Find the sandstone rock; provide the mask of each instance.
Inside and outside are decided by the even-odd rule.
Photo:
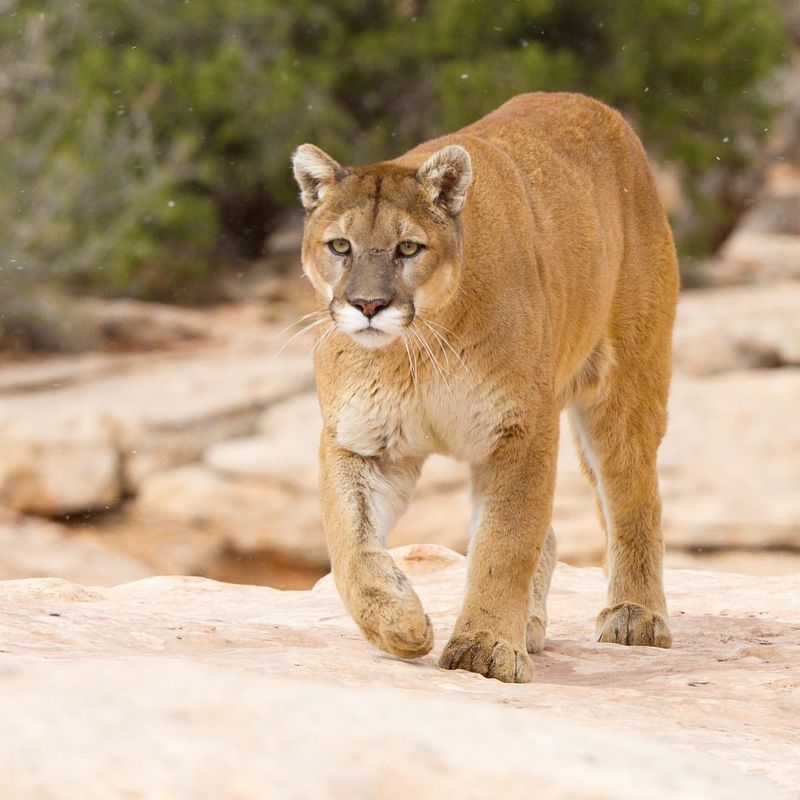
[[[256,436],[224,441],[206,450],[204,462],[217,471],[230,476],[264,480],[293,489],[317,494],[318,486],[318,453],[322,422],[316,394],[304,393],[270,407],[261,415],[258,426],[261,433]]]
[[[142,513],[134,501],[123,506],[117,511],[86,519],[70,528],[70,541],[86,542],[93,547],[113,552],[147,566],[148,574],[171,575],[195,575],[232,583],[265,585],[283,589],[307,589],[330,569],[325,552],[299,558],[289,553],[271,551],[265,548],[241,550],[236,547],[225,529],[212,525],[188,523],[179,516],[174,519]],[[7,577],[26,577],[23,573]],[[107,580],[108,585],[118,580]],[[89,583],[105,583],[98,580]]]
[[[327,564],[317,497],[317,445],[321,420],[315,396],[309,390],[312,370],[295,343],[280,358],[270,359],[280,343],[271,340],[255,308],[231,308],[212,314],[214,343],[192,353],[142,356],[89,356],[4,366],[0,373],[0,500],[39,514],[60,515],[119,503],[124,493],[142,491],[142,501],[131,503],[136,533],[114,538],[108,521],[98,538],[127,554],[147,553],[147,562],[163,570],[206,572],[229,546],[232,558],[279,559],[314,570]],[[750,552],[753,572],[763,572],[773,557],[776,572],[784,568],[780,551],[769,557],[758,550],[797,547],[799,513],[797,485],[797,369],[733,371],[742,367],[800,363],[800,284],[784,283],[686,293],[681,300],[675,339],[676,371],[669,432],[663,450],[661,477],[665,500],[665,526],[669,553],[746,569]],[[428,461],[409,511],[390,537],[394,544],[431,540],[464,552],[470,515],[467,467],[437,456]],[[554,518],[561,558],[577,565],[599,564],[605,547],[590,489],[579,472],[566,424],[562,437]],[[224,343],[221,333],[239,325],[244,331]],[[172,469],[201,460],[205,466],[172,474]],[[185,548],[193,533],[200,547]],[[742,548],[726,557],[715,551]],[[160,544],[169,557],[155,558]]]
[[[788,798],[800,782],[795,732],[800,705],[795,672],[800,650],[795,628],[800,610],[799,577],[759,579],[715,573],[675,571],[667,574],[675,646],[671,651],[593,643],[593,619],[604,598],[600,570],[557,567],[552,590],[548,646],[535,660],[535,683],[515,686],[436,668],[436,658],[454,622],[464,581],[464,559],[438,547],[413,547],[395,554],[410,575],[433,621],[437,639],[433,653],[415,662],[398,661],[371,648],[346,615],[328,577],[305,594],[222,584],[191,578],[153,578],[109,589],[89,589],[54,579],[0,583],[0,636],[4,648],[0,680],[0,766],[6,796],[62,798],[122,796],[193,798],[375,797],[576,798]]]
[[[429,800],[450,796],[478,800],[488,797],[529,798],[532,785],[541,800],[623,800],[641,797],[638,786],[646,787],[648,799],[669,800],[677,796],[719,800],[779,796],[768,784],[695,757],[666,752],[653,741],[642,742],[629,733],[603,732],[530,709],[479,706],[448,697],[410,697],[389,689],[358,689],[244,673],[203,664],[152,658],[120,668],[110,663],[35,665],[2,680],[9,695],[0,700],[5,717],[0,726],[8,744],[0,750],[4,783],[11,796],[61,798],[84,796],[87,785],[100,797],[166,797],[189,800],[319,797],[344,800],[357,796],[402,800],[411,797]],[[86,710],[102,710],[102,732],[81,729]],[[314,716],[314,725],[300,724],[300,716]],[[23,717],[12,728],[11,715]]]
[[[310,413],[320,414],[315,404],[298,421],[284,420],[284,411],[296,404],[294,400],[275,406],[276,418],[283,420],[274,439],[267,435],[227,441],[208,449],[204,458],[207,466],[191,465],[161,473],[145,481],[135,506],[137,515],[152,522],[154,529],[179,525],[189,529],[214,531],[238,553],[265,551],[293,564],[327,567],[328,563],[318,492],[317,447],[319,420],[315,421]],[[421,479],[409,508],[389,537],[393,546],[423,542],[439,544],[461,552],[466,550],[468,526],[471,511],[468,486],[468,466],[440,456],[432,456],[423,468]],[[306,441],[308,430],[314,428],[313,440]],[[304,397],[296,405],[310,405]]]
[[[800,538],[800,412],[800,370],[784,369],[760,373],[732,372],[704,380],[684,378],[673,381],[669,430],[660,451],[660,468],[667,547],[734,546],[796,549]]]
[[[213,565],[226,556],[228,544],[222,531],[199,525],[191,525],[179,520],[175,522],[162,518],[155,519],[150,515],[141,513],[135,502],[127,502],[117,510],[99,515],[82,515],[71,525],[70,532],[71,539],[100,547],[144,563],[152,574],[167,575],[198,575],[214,578]],[[249,582],[260,582],[254,578]]]
[[[268,406],[308,386],[312,377],[303,358],[294,354],[272,359],[277,347],[262,331],[262,337],[196,353],[129,361],[124,372],[87,373],[86,379],[55,387],[40,386],[37,391],[7,393],[0,400],[0,498],[27,512],[60,514],[115,503],[122,488],[134,491],[149,474],[200,459],[204,450],[217,441],[254,432],[259,415]],[[64,486],[44,499],[42,487],[50,488],[55,473]],[[107,475],[113,461],[114,486],[108,486]],[[101,492],[94,485],[101,472],[105,483]]]
[[[145,482],[136,503],[137,515],[151,521],[156,529],[162,524],[180,524],[186,528],[213,531],[235,550],[242,553],[266,550],[295,563],[314,565],[327,565],[327,552],[316,498],[298,496],[282,487],[259,481],[229,479],[201,465],[190,465],[156,475]]]
[[[672,549],[666,552],[665,564],[668,568],[710,570],[714,570],[752,575],[793,575],[800,574],[800,552],[793,550],[742,548],[732,545],[715,548],[705,548],[701,546],[697,549],[687,550]]]
[[[90,585],[108,586],[137,580],[154,574],[144,563],[132,557],[120,554],[94,543],[83,541],[69,534],[64,527],[32,518],[11,518],[0,520],[0,580],[42,577],[55,577]]]
[[[206,448],[219,441],[223,441],[251,432],[254,423],[255,410],[249,407],[239,408],[230,408],[219,415],[212,413],[207,417],[186,420],[182,423],[164,425],[152,424],[138,420],[121,422],[119,440],[123,466],[123,478],[126,489],[133,493],[137,492],[148,478],[170,469],[198,461]]]
[[[797,171],[791,167],[787,170],[771,171],[766,174],[771,184],[766,191],[741,219],[736,230],[750,232],[793,235],[800,235],[800,182],[797,177]]]
[[[444,546],[461,553],[465,553],[467,547],[471,507],[469,490],[465,484],[461,489],[448,491],[426,491],[423,485],[411,501],[407,511],[397,524],[389,537],[389,542],[392,547],[424,542]]]
[[[423,542],[444,546],[461,553],[466,552],[471,514],[471,502],[469,484],[469,465],[435,454],[424,463],[421,475],[407,512],[400,520],[390,535],[389,542],[393,547]]]
[[[800,536],[800,460],[797,455],[800,449],[800,370],[784,370],[728,372],[711,378],[692,378],[678,374],[673,378],[668,431],[660,451],[659,468],[667,551],[725,548],[750,550],[796,550]],[[560,558],[576,564],[598,563],[606,545],[594,511],[592,491],[579,469],[566,420],[562,420],[562,432],[554,516]],[[745,557],[739,560],[737,568],[747,566]],[[780,552],[773,554],[777,564],[783,557]]]
[[[800,450],[800,371],[788,370],[729,372],[710,378],[692,378],[676,373],[672,391],[670,425],[661,452],[661,475],[666,543],[669,552],[706,551],[693,557],[696,565],[721,563],[722,559],[709,550],[743,548],[735,569],[747,569],[747,552],[797,548],[800,514],[800,463],[796,455]],[[193,467],[162,475],[145,484],[139,507],[148,511],[156,525],[181,522],[221,531],[242,553],[263,549],[296,563],[323,566],[327,563],[316,482],[317,438],[320,424],[314,396],[310,395],[276,405],[266,416],[275,412],[274,433],[218,445],[205,454],[211,469]],[[465,553],[471,512],[467,466],[435,455],[426,464],[410,507],[389,537],[393,545],[430,541]],[[597,565],[604,559],[605,539],[596,516],[594,495],[579,468],[566,417],[563,421],[553,520],[561,559],[576,565]],[[782,572],[781,553],[752,557],[752,572],[764,573],[771,558],[776,572]],[[748,456],[732,458],[731,448]]]
[[[800,283],[783,283],[684,292],[679,303],[674,338],[674,363],[676,369],[696,375],[711,374],[729,370],[793,365],[800,366]]]
[[[127,484],[135,489],[146,476],[166,468],[191,462],[200,458],[204,450],[216,442],[252,431],[263,408],[288,396],[312,380],[310,374],[303,379],[303,360],[288,358],[277,360],[269,358],[269,351],[240,352],[234,347],[215,355],[212,350],[204,357],[182,364],[179,370],[148,371],[147,379],[143,384],[132,377],[126,389],[130,391],[127,409],[123,406],[118,414],[121,447],[125,458]]]
[[[462,489],[468,486],[470,473],[469,465],[434,453],[425,461],[416,490],[416,495],[424,497],[439,493]]]
[[[205,338],[209,332],[206,315],[198,311],[164,304],[127,299],[116,299],[112,300],[92,298],[83,300],[75,304],[75,311],[82,316],[82,324],[93,333],[93,338],[104,346],[114,348],[151,350],[164,348],[190,341],[195,341]]]
[[[93,352],[77,354],[51,356],[42,360],[24,361],[4,365],[0,372],[0,396],[62,388],[90,380],[99,376],[122,372],[141,362],[142,355],[127,354],[123,355]]]
[[[18,419],[7,413],[5,407],[0,407],[0,502],[14,509],[46,515],[59,515],[81,510],[106,508],[116,504],[121,495],[120,464],[113,428],[109,421],[99,414],[77,414],[73,417],[54,417],[44,411],[39,418],[34,413]]]
[[[710,278],[717,284],[730,284],[795,280],[800,278],[800,236],[781,233],[768,233],[744,229],[737,229],[724,244],[720,252],[721,260],[716,264]]]

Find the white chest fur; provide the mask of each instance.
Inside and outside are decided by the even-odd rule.
[[[427,384],[419,387],[412,394],[400,394],[389,387],[382,391],[364,392],[357,391],[343,399],[336,412],[336,440],[341,447],[368,457],[386,457],[392,460],[410,457],[423,458],[433,452],[446,454],[467,462],[478,463],[487,457],[496,442],[499,421],[508,415],[508,404],[477,394],[464,385]]]
[[[367,457],[387,457],[393,460],[411,456],[421,456],[433,450],[429,433],[425,429],[424,416],[415,397],[403,395],[389,389],[382,391],[356,391],[343,399],[336,412],[336,440],[339,445],[351,451]]]

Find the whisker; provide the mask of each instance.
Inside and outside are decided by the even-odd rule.
[[[277,358],[295,339],[307,332],[329,321],[328,317],[318,320],[312,321],[290,337],[275,354],[272,358]]]
[[[434,334],[436,344],[441,352],[442,352],[443,358],[447,359],[447,365],[449,368],[449,357],[446,351],[442,345],[434,329],[426,325],[430,331]],[[423,320],[419,320],[424,324],[426,324]]]
[[[438,328],[455,337],[456,335],[453,331],[440,323],[430,319],[422,317],[420,314],[416,314],[420,319],[430,325],[436,326]]]
[[[409,328],[416,336],[426,352],[431,363],[449,392],[450,388],[449,383],[445,376],[445,372],[449,372],[445,370],[435,356],[428,342],[421,331],[416,326],[413,322]]]
[[[328,315],[328,311],[315,310],[301,316],[277,333],[270,337],[270,341],[274,341],[293,327],[312,317],[319,315]]]
[[[323,333],[319,336],[303,362],[303,367],[295,385],[295,392],[299,391],[302,384],[305,379],[308,369],[312,365],[314,352],[336,328],[336,324],[331,320],[329,328],[325,329]]]
[[[429,321],[419,316],[420,321],[425,324],[436,338],[444,354],[445,354],[444,347],[445,345],[450,350],[464,369],[468,369],[467,366],[460,355],[446,338],[432,327]],[[449,356],[446,356],[448,361],[448,367],[449,365]]]
[[[413,369],[415,377],[418,381],[419,374],[418,355],[420,351],[418,346],[415,346],[415,341],[412,337],[409,341],[409,347],[411,351],[413,358]],[[414,331],[408,331],[412,333]]]
[[[410,372],[412,380],[412,385],[415,389],[417,385],[416,372],[414,366],[412,362],[411,352],[406,338],[405,332],[401,330],[400,335],[401,341],[402,341],[407,354]]]
[[[324,330],[315,343],[311,350],[309,355],[312,356],[331,335],[336,329],[336,325],[332,320],[329,327]]]
[[[426,312],[430,309],[418,307],[416,311],[416,318],[427,323],[428,325],[432,325],[440,329],[446,333],[457,339],[457,334],[453,331],[442,324],[433,320],[423,316],[423,312]]]

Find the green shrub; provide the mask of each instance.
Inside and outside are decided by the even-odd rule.
[[[743,201],[731,187],[758,150],[771,116],[761,87],[788,47],[773,0],[654,0],[636,5],[603,0],[523,0],[499,4],[456,0],[335,0],[324,2],[271,0],[4,0],[0,17],[0,227],[0,314],[43,282],[97,292],[191,300],[198,298],[217,267],[255,259],[283,210],[296,202],[287,158],[297,143],[312,140],[348,163],[391,157],[427,137],[465,124],[521,91],[567,89],[594,94],[627,112],[656,158],[679,165],[696,223],[686,228],[683,244],[697,253],[714,247],[729,228]]]

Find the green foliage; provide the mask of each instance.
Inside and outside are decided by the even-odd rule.
[[[296,203],[287,158],[301,141],[315,141],[345,162],[356,163],[393,156],[422,140],[472,121],[519,91],[577,89],[621,107],[636,124],[653,156],[680,165],[687,192],[700,222],[685,241],[698,251],[716,245],[739,209],[724,177],[747,169],[771,116],[761,87],[788,47],[773,0],[656,0],[634,5],[605,0],[522,0],[500,4],[467,0],[134,0],[5,0],[0,18],[0,173],[11,178],[0,181],[0,310],[44,280],[87,290],[191,300],[197,297],[216,266],[255,258],[283,209]]]

